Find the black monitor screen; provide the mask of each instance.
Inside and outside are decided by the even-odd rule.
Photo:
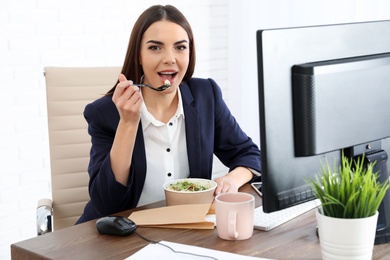
[[[263,205],[264,212],[270,212],[282,209],[313,199],[314,195],[307,182],[307,178],[312,178],[319,172],[322,162],[339,163],[342,149],[363,154],[378,150],[390,151],[390,77],[390,21],[372,22],[293,28],[258,30],[257,34],[259,91],[260,139],[262,159]]]

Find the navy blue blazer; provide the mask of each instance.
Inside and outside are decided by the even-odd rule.
[[[245,166],[261,172],[259,148],[241,129],[222,98],[221,88],[211,79],[193,78],[186,83],[180,84],[185,119],[186,139],[190,173],[190,178],[204,178],[211,179],[214,154],[231,170],[238,166]],[[109,155],[119,120],[119,114],[111,96],[105,96],[86,106],[84,116],[88,123],[88,131],[91,137],[92,145],[88,170],[90,176],[89,187],[90,200],[87,204],[83,214],[76,223],[80,223],[136,207],[143,188],[146,174],[146,160],[143,133],[141,123],[139,124],[127,186],[122,185],[115,180],[110,163]]]

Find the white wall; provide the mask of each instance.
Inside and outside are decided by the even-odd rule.
[[[0,0],[0,136],[0,259],[10,259],[9,244],[35,236],[35,210],[37,199],[50,195],[49,158],[43,66],[95,66],[122,65],[130,31],[135,20],[142,11],[152,4],[174,4],[185,14],[192,25],[197,43],[198,59],[195,76],[215,78],[222,87],[227,101],[237,119],[246,132],[258,143],[257,90],[255,31],[260,28],[283,27],[386,19],[390,19],[389,9],[389,1],[383,0],[293,0],[195,0],[189,1],[120,0]]]

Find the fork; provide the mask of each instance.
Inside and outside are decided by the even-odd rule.
[[[148,84],[140,83],[142,84],[137,84],[133,83],[133,85],[140,87],[147,87],[156,91],[163,91],[169,88],[170,86],[171,88],[171,84],[167,84],[161,85],[162,86],[156,88]]]

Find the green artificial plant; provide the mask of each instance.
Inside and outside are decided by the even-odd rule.
[[[378,182],[379,174],[372,171],[376,162],[370,163],[365,167],[364,162],[364,156],[355,160],[346,158],[342,152],[341,164],[337,168],[336,164],[333,170],[328,163],[322,165],[320,174],[316,176],[314,180],[310,178],[309,182],[314,191],[316,197],[321,201],[322,213],[326,216],[338,218],[364,218],[374,215],[378,209],[389,187],[388,179],[383,183]]]

